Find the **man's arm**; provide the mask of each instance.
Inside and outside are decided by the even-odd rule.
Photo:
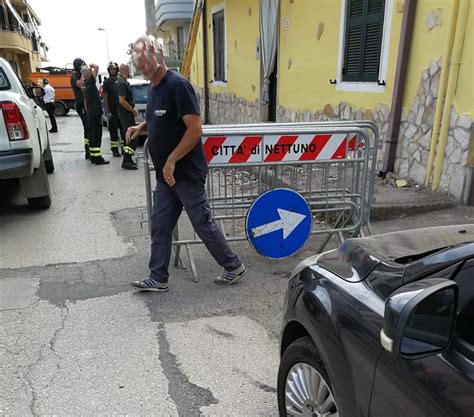
[[[180,142],[168,157],[168,158],[163,169],[163,176],[168,185],[174,186],[176,182],[174,178],[174,172],[176,163],[189,153],[196,145],[202,136],[202,129],[200,116],[196,114],[191,114],[189,115],[184,115],[182,118],[187,128]]]
[[[81,74],[81,78],[76,81],[75,83],[76,87],[81,88],[82,88],[85,81],[85,80]]]
[[[125,96],[120,96],[119,94],[119,104],[125,109],[130,112],[134,114],[134,116],[137,116],[137,111],[126,101]]]
[[[108,92],[107,94],[104,90],[103,92],[103,101],[106,112],[108,115],[110,112],[108,100]]]
[[[93,78],[96,79],[98,75],[99,71],[99,69],[98,65],[94,64],[90,64],[90,66]]]
[[[128,144],[137,137],[141,135],[141,134],[145,134],[147,129],[146,120],[138,125],[129,127],[126,133],[126,143]]]

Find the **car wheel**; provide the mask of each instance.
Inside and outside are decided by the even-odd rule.
[[[65,105],[63,103],[56,101],[55,104],[55,116],[61,117],[66,115],[67,112],[66,109]]]
[[[316,348],[310,337],[304,337],[293,342],[285,351],[282,357],[278,374],[278,404],[280,417],[288,416],[321,417],[340,417],[335,396],[324,366],[320,359]]]

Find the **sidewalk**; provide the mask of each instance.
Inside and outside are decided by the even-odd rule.
[[[425,189],[417,190],[411,187],[402,187],[398,188],[384,184],[381,179],[377,178],[375,190],[375,203],[373,203],[371,211],[371,221],[380,221],[427,213],[435,211],[453,208],[463,204],[455,200],[447,194],[440,191],[434,192],[429,189]]]

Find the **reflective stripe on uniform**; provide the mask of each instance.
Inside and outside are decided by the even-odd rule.
[[[88,146],[89,144],[89,139],[85,138],[84,139],[84,145]]]
[[[94,157],[96,157],[101,156],[101,148],[90,148],[90,155]]]
[[[117,148],[119,145],[119,141],[111,141],[111,147],[113,148]]]
[[[124,152],[130,155],[134,155],[135,154],[135,150],[132,148],[128,146],[124,146],[123,151]]]

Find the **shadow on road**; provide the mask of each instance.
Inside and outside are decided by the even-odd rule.
[[[0,181],[0,215],[9,214],[15,214],[30,213],[34,211],[29,208],[27,201],[21,194],[20,185],[17,179],[8,180]]]

